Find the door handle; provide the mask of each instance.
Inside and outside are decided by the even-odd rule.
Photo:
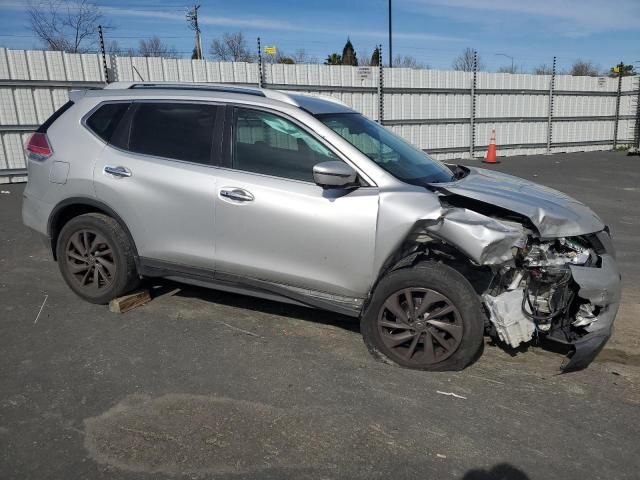
[[[249,192],[245,190],[238,188],[233,188],[222,188],[219,192],[221,197],[235,201],[242,202],[249,202],[254,200],[254,196]]]
[[[122,166],[118,166],[106,165],[103,170],[105,174],[113,175],[117,177],[132,177],[132,172],[127,168]]]

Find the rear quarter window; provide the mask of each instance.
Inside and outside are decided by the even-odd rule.
[[[87,127],[102,139],[109,143],[119,123],[124,115],[130,104],[126,102],[120,102],[118,103],[110,103],[100,106],[86,121]]]
[[[68,101],[51,115],[35,132],[42,133],[46,133],[49,127],[63,114],[70,108],[74,105],[74,101]]]

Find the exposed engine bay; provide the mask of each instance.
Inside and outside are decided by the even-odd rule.
[[[423,227],[427,247],[431,241],[443,241],[463,254],[480,271],[490,271],[488,285],[476,281],[474,286],[481,297],[488,320],[486,330],[488,334],[514,348],[531,341],[547,339],[572,347],[569,357],[562,366],[564,371],[585,368],[597,355],[611,335],[613,322],[620,302],[620,277],[610,236],[607,229],[593,213],[583,213],[583,204],[550,189],[554,202],[547,205],[527,201],[528,183],[492,172],[476,172],[495,181],[496,191],[489,202],[483,196],[485,192],[473,187],[473,170],[469,187],[465,190],[457,185],[439,188],[443,210],[437,221]],[[571,205],[562,212],[557,205]]]
[[[494,280],[483,297],[492,324],[499,339],[513,347],[517,347],[522,343],[532,340],[534,336],[542,334],[550,335],[560,341],[570,343],[578,339],[586,333],[584,328],[598,321],[599,307],[578,296],[579,287],[573,279],[570,266],[598,267],[599,257],[585,238],[561,238],[543,242],[532,238],[524,248],[516,252],[513,265],[496,268]]]

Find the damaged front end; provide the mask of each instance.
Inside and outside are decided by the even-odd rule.
[[[491,172],[491,181],[502,189],[494,202],[483,192],[486,198],[478,198],[480,179],[472,180],[473,188],[440,186],[442,210],[440,218],[425,227],[425,233],[454,246],[478,267],[491,270],[492,275],[488,287],[476,288],[484,303],[489,321],[489,333],[514,348],[532,340],[544,338],[570,346],[573,350],[562,366],[562,371],[577,370],[587,367],[600,351],[612,334],[612,325],[619,306],[621,285],[610,235],[597,217],[588,208],[571,198],[520,179],[516,180]],[[519,198],[518,202],[507,202],[507,192]],[[537,194],[541,206],[531,207],[535,203],[533,191]],[[480,177],[485,174],[476,168],[473,173]],[[566,228],[562,224],[562,216],[567,217]],[[549,211],[554,213],[552,223]],[[523,206],[525,197],[528,207]]]
[[[610,243],[608,233],[603,231],[597,234],[568,238],[564,237],[548,240],[531,237],[525,247],[514,251],[513,263],[497,267],[494,271],[494,280],[488,290],[482,295],[495,333],[503,342],[515,347],[536,337],[544,337],[573,347],[573,353],[561,367],[565,371],[581,369],[588,366],[611,336],[613,322],[619,306],[620,294],[620,276],[612,255],[605,250],[603,244]]]

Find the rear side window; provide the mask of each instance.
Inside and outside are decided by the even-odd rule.
[[[217,106],[202,104],[160,103],[145,103],[136,104],[131,123],[129,138],[129,150],[138,153],[204,164],[210,164]]]
[[[103,105],[96,110],[86,121],[87,126],[97,135],[105,141],[110,142],[114,132],[119,123],[130,104],[125,102],[119,103],[111,103]]]

